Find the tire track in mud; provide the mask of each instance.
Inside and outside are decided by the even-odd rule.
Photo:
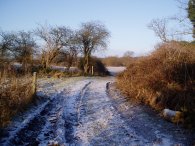
[[[39,98],[34,106],[33,104],[27,112],[18,117],[18,120],[13,125],[2,130],[7,134],[1,135],[0,136],[0,145],[35,145],[42,144],[47,145],[48,141],[56,137],[58,130],[58,124],[61,126],[58,121],[62,121],[61,119],[63,112],[63,103],[65,99],[64,95],[66,94],[66,91],[64,86],[62,90],[61,88],[56,94],[52,93],[49,95],[44,95],[43,93],[43,97],[39,97]],[[52,87],[49,86],[44,88],[46,91],[48,87],[50,88]],[[18,122],[19,119],[22,122]],[[62,80],[61,83],[63,83]]]
[[[18,132],[17,132],[15,136],[13,136],[9,143],[12,145],[37,145],[44,141],[44,144],[48,142],[49,140],[54,138],[55,136],[55,131],[56,123],[59,117],[58,114],[62,108],[60,96],[59,95],[57,96],[48,102],[48,103],[39,114],[38,114],[24,127]]]
[[[52,91],[51,98],[46,92],[46,97],[43,96],[44,100],[42,104],[35,107],[31,110],[22,122],[12,126],[7,129],[4,129],[5,133],[0,135],[0,145],[43,145],[62,144],[62,145],[66,143],[66,141],[73,141],[74,139],[73,127],[79,124],[80,115],[82,104],[82,99],[85,95],[88,86],[91,82],[87,80],[77,80],[77,82],[75,83],[71,81],[70,84],[66,84],[61,91],[54,94]],[[70,106],[73,110],[67,112],[66,108]],[[46,91],[50,88],[53,90],[50,86],[46,87]],[[76,91],[72,91],[75,87]],[[72,103],[71,105],[69,99]],[[20,118],[24,118],[23,116]]]
[[[42,123],[42,119],[40,118],[38,118],[40,114],[45,108],[48,105],[49,101],[44,101],[39,107],[37,106],[33,107],[34,113],[30,113],[32,114],[31,116],[27,115],[23,121],[15,123],[16,124],[12,125],[11,126],[4,129],[3,128],[1,132],[6,133],[5,135],[1,135],[0,138],[0,144],[3,145],[7,146],[8,145],[14,145],[13,143],[15,142],[19,144],[20,144],[24,143],[21,141],[20,143],[20,138],[17,136],[20,135],[21,131],[26,130],[28,126],[30,129],[29,125],[35,121],[37,121],[41,123]],[[36,127],[39,128],[40,128],[41,124],[40,124]],[[26,136],[25,136],[23,137],[21,138],[24,139],[25,139]],[[35,110],[34,110],[35,108],[39,108]]]
[[[99,78],[95,78],[94,77],[93,82],[87,91],[85,97],[84,95],[83,104],[83,111],[81,119],[81,125],[78,126],[76,130],[76,134],[79,140],[78,146],[79,145],[130,145],[128,144],[134,145],[138,145],[142,143],[142,141],[135,135],[134,134],[131,129],[128,129],[127,125],[123,119],[121,119],[120,115],[114,107],[113,107],[111,99],[109,98],[107,94],[107,90],[109,87],[109,81],[112,81],[112,78]]]
[[[65,131],[65,137],[66,143],[71,144],[76,144],[80,143],[77,141],[79,140],[75,135],[75,129],[80,123],[80,119],[82,112],[83,109],[82,108],[83,97],[84,97],[86,92],[88,88],[91,83],[92,82],[87,82],[89,83],[86,83],[79,93],[77,93],[73,95],[69,95],[71,101],[69,102],[67,101],[65,108],[65,125],[64,123]],[[74,107],[68,107],[72,105],[73,103],[74,105]],[[67,110],[67,109],[71,109],[72,110]]]

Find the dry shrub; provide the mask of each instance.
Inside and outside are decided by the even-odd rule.
[[[169,108],[169,109],[195,113],[195,46],[194,44],[174,42],[170,42],[165,44],[160,45],[155,51],[146,57],[142,57],[134,61],[130,64],[125,72],[119,75],[117,80],[118,86],[122,91],[130,97],[136,98],[152,106],[153,108],[158,109]]]
[[[10,121],[12,116],[23,109],[26,106],[30,103],[31,103],[33,98],[32,83],[32,76],[28,75],[21,77],[17,77],[13,75],[11,76],[7,74],[2,77],[1,76],[0,85],[0,127],[3,127],[7,125]]]

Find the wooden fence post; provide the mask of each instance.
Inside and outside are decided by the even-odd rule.
[[[35,72],[33,72],[33,76],[32,85],[33,94],[36,94],[36,87],[37,77],[37,73]]]
[[[92,77],[94,74],[94,67],[92,65],[92,71],[91,69],[92,73]]]

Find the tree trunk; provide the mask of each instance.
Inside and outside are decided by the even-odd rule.
[[[42,63],[42,67],[45,69],[49,67],[49,64],[47,60],[43,60]]]
[[[69,55],[68,55],[67,59],[68,57],[68,62],[66,70],[67,70],[68,73],[69,71],[71,66],[72,66],[74,58],[74,53],[72,56],[71,54]]]
[[[25,58],[22,62],[22,71],[23,73],[27,73],[28,69],[28,64],[26,59]]]
[[[49,60],[47,58],[45,65],[46,70],[49,66]]]
[[[84,72],[86,75],[89,74],[89,55],[86,55],[84,58]]]

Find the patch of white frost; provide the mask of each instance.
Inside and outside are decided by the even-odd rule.
[[[107,68],[111,75],[115,76],[116,75],[122,72],[127,68],[125,67],[109,67],[111,66],[107,67]]]

